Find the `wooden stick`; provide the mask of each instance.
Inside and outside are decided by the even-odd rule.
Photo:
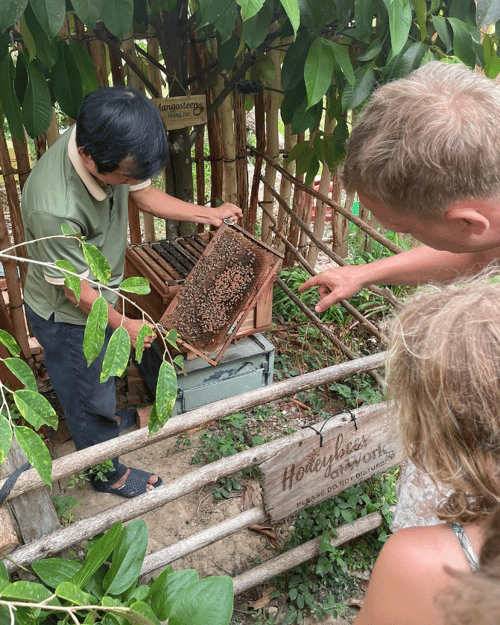
[[[237,532],[247,528],[256,523],[262,523],[266,520],[267,516],[263,507],[259,506],[250,509],[241,513],[236,516],[206,529],[166,547],[145,556],[141,570],[140,576],[144,576],[200,549],[212,544]],[[140,577],[138,582],[142,583]]]
[[[384,365],[386,354],[382,352],[301,375],[207,405],[171,418],[160,431],[150,436],[146,428],[125,434],[119,437],[57,459],[53,460],[52,477],[54,481],[114,457],[172,437],[195,427],[201,427],[219,418],[288,396],[293,396],[298,392],[378,368]],[[21,475],[7,498],[10,499],[33,489],[43,487],[43,482],[35,470],[31,469]],[[3,484],[3,479],[0,483],[0,489]]]
[[[317,199],[328,205],[341,214],[391,251],[395,253],[400,253],[404,251],[400,246],[398,246],[382,235],[376,230],[354,215],[335,202],[299,181],[284,169],[275,163],[272,165],[284,176],[289,178],[291,182]],[[249,148],[255,155],[260,154],[265,161],[272,163],[272,160],[265,154],[259,152],[250,145]]]
[[[16,568],[16,564],[24,566],[38,559],[60,551],[82,540],[88,539],[108,529],[118,521],[125,522],[143,515],[182,496],[238,471],[255,466],[272,457],[285,448],[310,436],[317,436],[316,432],[304,429],[292,434],[219,460],[193,471],[162,486],[119,504],[92,517],[81,520],[67,527],[42,537],[18,549],[11,554],[13,562],[4,562],[9,573]],[[327,431],[344,423],[346,417],[340,415],[331,417],[322,428]],[[380,409],[380,405],[374,405],[354,411],[356,415]]]
[[[266,147],[265,120],[264,98],[262,93],[255,95],[255,125],[256,141],[259,152],[255,157],[254,172],[251,190],[248,215],[244,219],[244,226],[247,231],[254,235],[257,221],[257,212],[260,177],[263,159],[261,153],[265,151]]]
[[[315,237],[313,233],[302,220],[300,220],[286,202],[277,194],[275,190],[271,188],[271,191],[285,211],[306,233],[313,242],[328,256],[335,262],[341,266],[349,265],[345,261],[332,251],[319,239]],[[371,284],[368,288],[373,292],[387,298],[395,307],[400,308],[402,304],[392,293],[389,289],[382,289]],[[262,174],[260,178],[265,185],[269,185],[269,183]]]
[[[265,582],[290,569],[320,554],[321,537],[318,537],[269,560],[233,578],[234,594],[238,595],[252,587]],[[336,528],[337,537],[330,541],[332,546],[337,547],[381,526],[383,522],[381,513],[377,511],[356,520],[352,525],[348,524]]]

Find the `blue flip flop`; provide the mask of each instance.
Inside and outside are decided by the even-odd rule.
[[[113,488],[103,481],[91,481],[91,486],[95,491],[100,492],[118,495],[127,498],[132,498],[145,493],[150,492],[147,487],[149,484],[149,478],[155,474],[135,468],[130,468],[130,472],[125,482],[121,487]],[[157,488],[163,484],[163,480],[158,476],[157,482],[150,485]]]

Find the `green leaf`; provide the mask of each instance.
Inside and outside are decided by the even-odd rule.
[[[133,0],[107,0],[103,4],[100,18],[104,23],[106,27],[110,32],[121,40],[123,40],[131,28],[132,24],[134,9],[134,4]]]
[[[184,361],[182,354],[178,354],[174,359],[174,364],[178,366],[183,374],[187,375],[185,370]]]
[[[11,446],[12,440],[12,429],[10,424],[7,418],[1,415],[0,416],[0,464],[2,464],[7,456],[9,452]]]
[[[17,407],[22,416],[36,429],[38,429],[45,424],[57,429],[58,418],[53,408],[46,398],[41,395],[36,391],[28,389],[16,390],[13,396]]]
[[[169,362],[163,362],[160,367],[156,390],[155,404],[158,417],[163,426],[166,422],[171,414],[177,395],[178,386],[177,382],[177,378],[174,367]]]
[[[72,4],[78,17],[89,29],[93,29],[99,19],[101,19],[101,15],[103,0],[72,0]]]
[[[3,0],[0,12],[0,33],[2,33],[17,22],[24,12],[28,2],[28,0]]]
[[[364,40],[371,35],[373,28],[373,19],[376,9],[376,3],[370,0],[354,0],[354,18],[355,28],[354,35],[359,40]]]
[[[237,0],[237,2],[241,8],[241,13],[243,21],[250,19],[259,13],[263,6],[266,0]]]
[[[100,538],[94,544],[87,553],[83,566],[72,578],[71,582],[79,588],[83,588],[99,568],[108,558],[118,542],[122,529],[122,522],[117,522]]]
[[[453,48],[453,34],[447,19],[445,17],[437,16],[432,16],[433,25],[437,32],[445,47],[446,53],[450,53]]]
[[[26,24],[30,31],[36,48],[36,56],[43,64],[49,70],[57,60],[58,56],[57,48],[52,40],[47,35],[45,31],[42,27],[33,9],[33,4],[31,1],[28,5],[23,17],[26,21]]]
[[[236,63],[236,57],[239,46],[239,41],[237,37],[233,34],[227,41],[218,45],[217,50],[217,59],[222,68],[228,71],[232,70]],[[245,28],[245,25],[242,27]]]
[[[39,23],[49,39],[52,39],[57,36],[64,22],[66,8],[64,0],[31,0],[30,3]]]
[[[285,162],[288,164],[295,160],[299,160],[307,153],[310,148],[309,141],[300,141],[293,146],[288,155]]]
[[[265,2],[260,10],[257,14],[243,22],[242,34],[242,38],[250,50],[252,51],[262,44],[267,35],[274,16],[274,5],[270,2]],[[234,57],[233,59],[233,67],[234,65]]]
[[[19,28],[24,45],[28,53],[29,59],[30,61],[34,59],[36,55],[36,45],[33,36],[28,27],[25,18],[23,14],[19,21]]]
[[[290,45],[285,55],[282,66],[281,77],[281,81],[283,89],[288,92],[294,89],[303,79],[305,62],[311,45],[314,40],[309,32],[303,30],[297,37],[295,41]]]
[[[169,330],[166,336],[165,335],[165,339],[172,347],[177,348],[177,340],[179,339],[179,335],[175,328],[170,330]]]
[[[119,595],[136,583],[140,572],[146,551],[148,539],[148,529],[144,519],[136,519],[125,527],[122,532],[119,542],[113,551],[112,562],[103,582],[103,586],[107,593],[113,595]]]
[[[382,44],[381,40],[377,38],[373,41],[371,43],[364,53],[363,53],[357,57],[357,61],[368,61],[373,59],[379,54],[382,49]]]
[[[2,599],[6,599],[27,602],[33,602],[37,603],[44,602],[51,597],[53,593],[42,585],[33,582],[25,581],[18,581],[8,585],[2,590],[1,595]],[[54,603],[58,604],[59,602],[55,598],[47,602],[49,605]]]
[[[448,21],[452,28],[453,32],[453,49],[455,54],[464,64],[473,69],[476,63],[476,55],[473,46],[473,39],[470,29],[462,22],[455,18],[448,18]]]
[[[52,112],[52,103],[51,98],[45,77],[36,59],[29,63],[27,67],[28,73],[28,83],[22,105],[22,117],[25,128],[29,136],[33,138],[39,136],[45,132],[50,124]]]
[[[307,100],[307,96],[295,109],[291,122],[291,130],[292,134],[298,134],[306,131],[307,130],[314,130],[318,127],[321,117],[323,108],[321,101],[312,107],[308,107]]]
[[[56,588],[54,592],[60,598],[72,604],[79,605],[93,605],[96,599],[90,594],[83,591],[77,586],[68,581],[62,581]]]
[[[61,39],[58,43],[58,60],[53,66],[50,73],[51,82],[53,93],[63,112],[70,117],[76,119],[83,97],[82,81],[80,75],[78,67],[74,59],[71,48]]]
[[[389,24],[392,48],[391,56],[396,56],[403,48],[407,41],[412,21],[412,12],[409,0],[383,0],[389,15]]]
[[[148,428],[149,436],[156,432],[162,427],[163,423],[159,419],[157,413],[155,404],[153,402],[149,416],[148,421]]]
[[[308,185],[312,184],[319,170],[320,166],[320,162],[315,153],[314,152],[311,159],[306,173],[305,184]]]
[[[0,82],[3,86],[0,95],[0,100],[3,111],[7,119],[12,134],[20,141],[25,142],[24,132],[21,109],[14,87],[15,66],[9,54],[7,54],[0,60]],[[22,61],[17,62],[22,63]]]
[[[73,578],[76,573],[81,569],[82,565],[80,562],[73,560],[68,560],[60,558],[46,558],[32,563],[32,567],[36,574],[44,584],[54,589],[60,584]]]
[[[427,35],[427,28],[426,24],[427,14],[427,9],[426,0],[411,0],[413,6],[416,14],[420,33],[420,38],[422,43],[426,39]]]
[[[18,358],[5,358],[4,363],[9,369],[23,384],[27,388],[37,393],[38,389],[35,377],[29,365],[24,361]]]
[[[96,246],[89,243],[83,242],[83,251],[85,259],[97,280],[106,285],[108,284],[111,278],[111,270],[108,262]]]
[[[485,64],[483,68],[485,75],[489,78],[494,79],[500,72],[500,59],[496,53],[495,45],[493,39],[491,35],[485,35],[482,42],[483,49],[485,56]]]
[[[477,0],[476,17],[476,21],[479,28],[487,27],[497,22],[500,18],[500,3],[496,0]]]
[[[52,464],[49,451],[39,436],[32,429],[22,426],[14,426],[14,435],[22,450],[23,450],[32,466],[36,469],[42,480],[50,487],[51,485],[51,474]]]
[[[71,272],[76,273],[76,271],[72,264],[68,261],[63,260],[59,260],[54,263],[57,267],[63,270],[63,274],[65,277],[64,283],[66,287],[73,291],[78,302],[80,301],[81,293],[81,282],[79,278],[75,275],[71,275],[65,272]]]
[[[318,37],[312,44],[309,50],[304,67],[304,79],[306,86],[308,101],[308,108],[321,101],[324,95],[332,83],[332,79],[335,63],[335,59],[328,41],[322,37]]]
[[[144,295],[150,293],[150,286],[149,282],[146,278],[142,277],[131,277],[126,279],[122,282],[120,286],[120,290],[127,292]]]
[[[141,327],[138,333],[135,346],[135,357],[138,362],[141,362],[143,354],[144,348],[144,341],[146,337],[154,334],[150,326],[144,323]]]
[[[299,3],[295,0],[279,0],[284,9],[293,28],[295,34],[296,34],[300,24],[300,16]]]
[[[94,302],[88,316],[84,334],[83,351],[87,361],[88,367],[98,357],[104,344],[106,330],[108,322],[108,306],[106,300],[100,295]]]
[[[7,332],[1,329],[0,330],[0,341],[8,350],[13,356],[20,356],[20,349],[17,343],[13,337]]]
[[[122,375],[126,368],[130,356],[131,342],[129,335],[123,326],[119,326],[113,333],[108,344],[104,358],[100,379],[101,383],[105,382],[112,376],[118,377]]]
[[[185,569],[174,572],[172,568],[170,567],[162,571],[152,584],[147,598],[150,602],[152,609],[161,621],[165,621],[169,617],[173,605],[185,588],[191,585],[199,580],[199,575],[197,571],[193,569]]]
[[[154,625],[161,625],[160,621],[156,616],[151,607],[144,602],[140,601],[134,603],[130,606],[134,613],[141,616],[143,619],[147,619],[147,623],[151,623]],[[127,620],[130,620],[128,614],[127,616]]]
[[[332,48],[336,63],[338,64],[343,74],[347,80],[350,85],[354,84],[355,78],[353,70],[348,51],[348,47],[328,40],[327,43]]]
[[[92,62],[91,58],[83,46],[78,40],[71,38],[70,41],[70,48],[75,62],[78,68],[80,74],[83,96],[98,89],[98,85],[95,67]]]
[[[229,625],[233,611],[234,592],[232,579],[227,576],[216,576],[202,579],[185,588],[172,607],[169,618],[169,625],[183,625],[187,622],[191,625]]]
[[[61,225],[61,230],[62,234],[70,236],[74,236],[78,238],[80,241],[82,238],[82,236],[80,232],[72,230],[72,229],[68,223],[64,222]]]
[[[371,94],[375,85],[375,77],[373,69],[370,65],[366,65],[357,69],[355,73],[356,79],[354,85],[346,85],[342,95],[342,106],[343,110],[354,109],[365,101]]]

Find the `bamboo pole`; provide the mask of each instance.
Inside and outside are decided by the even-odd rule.
[[[12,135],[11,137],[16,158],[18,175],[20,190],[22,191],[24,184],[31,170],[31,165],[29,157],[29,153],[27,144],[17,139]]]
[[[150,436],[147,427],[54,460],[52,470],[52,480],[54,481],[100,463],[106,460],[178,435],[184,431],[205,426],[216,419],[288,396],[292,396],[301,391],[382,367],[385,361],[385,353],[382,352],[301,375],[207,405],[171,418],[159,431]],[[42,487],[44,483],[34,469],[29,469],[20,476],[6,499],[9,500],[33,489]],[[0,480],[0,489],[3,485],[4,480]]]
[[[259,506],[243,512],[238,515],[213,526],[177,542],[145,556],[140,573],[139,584],[147,581],[141,578],[158,569],[162,568],[175,561],[199,550],[237,532],[247,528],[254,524],[262,523],[266,520],[267,516],[263,507]]]
[[[195,470],[153,490],[126,501],[91,517],[81,520],[67,527],[53,532],[15,550],[10,556],[11,560],[4,562],[8,572],[12,572],[19,565],[24,566],[36,560],[58,552],[82,540],[91,538],[97,534],[105,531],[118,521],[125,522],[143,515],[180,497],[220,479],[244,469],[256,466],[269,459],[285,448],[317,434],[311,430],[303,429],[295,433],[221,459]],[[345,423],[346,415],[337,415],[327,420],[323,428],[323,433]],[[381,405],[372,405],[354,411],[356,417],[368,414],[373,411],[379,411]]]
[[[297,139],[297,136],[291,134],[291,125],[287,124],[285,127],[283,168],[292,175],[294,170],[296,161],[289,163],[286,162],[286,158],[296,143]],[[288,233],[288,217],[280,203],[278,209],[277,223],[276,227],[280,233],[286,237]],[[279,196],[289,205],[290,202],[292,186],[291,181],[287,178],[281,175]],[[284,252],[285,248],[281,240],[275,243],[276,249]]]
[[[59,125],[55,109],[56,108],[52,107],[51,120],[50,124],[45,133],[45,135],[47,142],[49,148],[56,142],[60,135],[59,132]]]
[[[238,595],[255,586],[263,583],[306,561],[319,555],[322,537],[320,536],[305,543],[267,561],[233,578],[234,595]],[[337,536],[330,541],[331,546],[337,547],[381,526],[383,522],[382,514],[377,511],[360,518],[350,524],[346,524],[336,528]]]
[[[204,131],[196,135],[195,146],[195,159],[197,199],[198,205],[204,206],[206,201],[205,194],[205,169],[204,146]],[[200,230],[204,232],[204,225],[200,223]]]
[[[316,204],[316,208],[313,232],[317,239],[322,239],[324,233],[326,218],[326,204],[318,201]],[[328,196],[331,182],[331,174],[327,165],[323,163],[323,169],[322,171],[318,190],[320,194]],[[319,250],[318,246],[310,245],[308,250],[307,257],[308,262],[314,267],[317,261]],[[330,135],[333,133],[335,122],[327,116],[324,125],[324,131],[325,135]],[[333,230],[333,214],[332,216],[332,232]]]
[[[242,210],[245,215],[248,211],[248,194],[249,190],[246,145],[247,128],[246,121],[245,96],[235,89],[233,92],[234,118],[235,126],[235,146],[236,168],[236,203]]]
[[[235,203],[237,202],[236,175],[236,161],[235,138],[233,114],[233,108],[231,104],[232,97],[226,97],[220,105],[219,112],[223,151],[223,197],[224,201]],[[224,84],[221,75],[219,78],[219,90],[222,90]]]
[[[301,187],[296,183],[294,188],[291,208],[293,215],[298,217],[300,221],[294,220],[290,220],[288,226],[288,233],[287,237],[292,246],[297,247],[299,241],[300,223],[303,223],[301,219],[303,212],[300,207],[304,201],[306,185]],[[280,206],[284,207],[284,203],[277,197],[271,180],[267,181],[263,186],[267,191],[268,195],[274,196]],[[283,265],[290,268],[294,263],[294,254],[289,250],[286,251]],[[301,183],[304,181],[305,175],[301,173],[295,177]],[[304,133],[297,136],[297,144],[304,139]]]
[[[92,62],[96,71],[97,81],[99,86],[109,86],[108,73],[104,43],[96,38],[94,31],[89,31],[90,38],[89,45]]]
[[[347,242],[349,229],[349,222],[337,212],[332,211],[331,221],[332,227],[332,250],[342,258],[348,258],[348,246]],[[337,171],[332,178],[332,200],[340,204],[341,189],[341,185],[339,173]],[[353,192],[346,193],[345,208],[347,210],[352,211],[354,196]]]
[[[220,123],[219,111],[217,111],[208,119],[207,126],[207,134],[209,143],[211,171],[211,196],[210,200],[211,206],[216,206],[218,201],[222,201],[223,191],[223,159],[222,134]],[[207,107],[209,107],[215,96],[212,86],[207,91]]]
[[[317,239],[309,228],[296,216],[291,208],[272,190],[272,192],[276,194],[276,198],[283,207],[285,211],[308,235],[311,240],[329,257],[340,266],[345,266],[349,264],[332,252],[321,240]],[[401,302],[394,296],[390,290],[381,288],[374,285],[367,286],[367,288],[376,294],[384,297],[397,308],[401,307]],[[267,186],[270,183],[261,175],[262,182]]]
[[[255,156],[254,171],[250,197],[248,216],[244,221],[244,226],[247,231],[254,235],[257,221],[257,210],[259,195],[260,177],[263,159],[262,155],[266,150],[265,115],[264,98],[263,93],[255,94],[255,129],[257,152]]]
[[[271,163],[277,162],[279,155],[279,137],[278,126],[279,108],[281,101],[281,95],[274,90],[281,90],[281,66],[283,55],[282,51],[271,49],[266,54],[275,66],[275,76],[270,86],[274,89],[265,92],[266,131],[267,143],[267,151],[270,156]],[[270,222],[266,215],[262,216],[262,229],[261,238],[264,243],[271,244]],[[265,176],[274,187],[276,181],[276,170],[269,161],[265,170]],[[264,188],[263,200],[269,207],[273,207],[273,201],[268,191]]]
[[[338,204],[327,197],[318,193],[318,192],[302,183],[298,178],[291,176],[288,172],[275,163],[273,166],[284,176],[289,178],[291,182],[301,189],[309,193],[316,198],[330,206],[364,231],[388,249],[394,253],[402,253],[404,250],[382,235],[376,230],[348,211]],[[252,148],[252,152],[256,154],[260,154],[266,162],[271,163],[273,162],[266,154],[258,152]]]
[[[156,237],[154,223],[154,216],[149,213],[142,212],[140,216],[143,224],[145,241],[150,242],[156,241]],[[140,63],[136,52],[134,38],[133,30],[131,30],[124,39],[122,43],[122,47],[123,51],[127,56],[136,66]],[[125,70],[129,86],[130,86],[141,93],[145,94],[145,87],[143,82],[135,72],[131,70],[127,63]]]

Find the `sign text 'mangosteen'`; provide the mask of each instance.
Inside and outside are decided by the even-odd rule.
[[[356,421],[352,421],[348,412],[327,422],[321,422],[306,430],[310,435],[280,452],[274,457],[261,465],[264,503],[266,511],[273,520],[280,520],[296,512],[325,500],[366,479],[371,476],[397,464],[401,458],[401,448],[395,425],[387,404],[380,404],[355,411]],[[314,430],[321,433],[321,438]]]

